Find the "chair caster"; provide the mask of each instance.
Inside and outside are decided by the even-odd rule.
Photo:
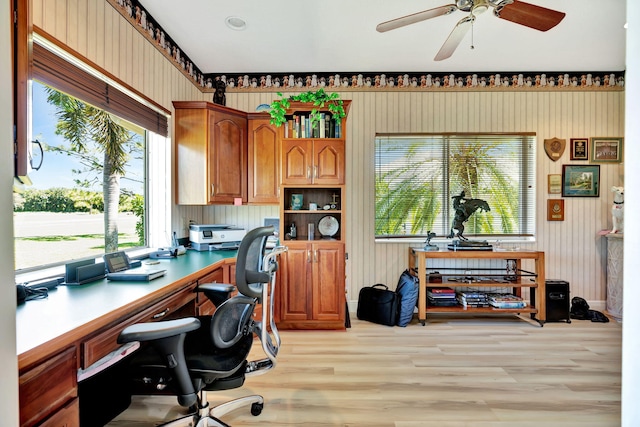
[[[263,409],[264,405],[263,403],[253,403],[251,406],[251,413],[253,416],[257,416],[260,415]]]

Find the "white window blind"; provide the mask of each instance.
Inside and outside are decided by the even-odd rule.
[[[464,225],[464,237],[481,236],[495,239],[524,237],[531,238],[535,233],[535,133],[519,133],[515,134],[377,134],[375,140],[375,225],[377,238],[391,238],[424,237],[430,231],[439,236],[449,236],[454,213],[453,198],[464,193],[464,198],[485,200],[491,209],[487,212],[477,210]]]

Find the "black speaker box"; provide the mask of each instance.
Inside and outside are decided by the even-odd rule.
[[[546,294],[546,321],[551,322],[566,321],[566,323],[571,323],[570,314],[570,291],[568,282],[560,280],[545,280]],[[530,297],[532,306],[535,306],[535,292],[532,288]]]

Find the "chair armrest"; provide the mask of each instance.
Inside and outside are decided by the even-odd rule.
[[[204,284],[199,284],[196,289],[196,291],[200,291],[207,292],[209,291],[214,292],[231,292],[235,290],[235,286],[231,284],[217,283],[206,283]]]
[[[121,344],[136,341],[151,341],[158,340],[186,333],[200,328],[200,321],[196,318],[190,317],[180,319],[156,322],[134,324],[124,329],[118,336],[118,343]]]
[[[209,300],[213,302],[216,307],[228,299],[229,299],[232,293],[236,288],[233,284],[215,283],[203,283],[205,284],[200,284],[196,287],[195,292],[200,292],[204,293]]]

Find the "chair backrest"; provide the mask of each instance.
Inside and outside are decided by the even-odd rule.
[[[243,337],[253,334],[253,314],[255,307],[256,299],[242,295],[236,295],[223,303],[217,308],[211,320],[211,336],[216,348],[221,349],[226,349],[231,347],[238,343]]]
[[[262,271],[263,267],[262,263],[266,245],[267,237],[273,234],[276,229],[272,226],[253,228],[244,237],[240,244],[236,260],[236,285],[239,292],[244,295],[261,300],[263,287],[269,282],[270,276],[268,272]]]

